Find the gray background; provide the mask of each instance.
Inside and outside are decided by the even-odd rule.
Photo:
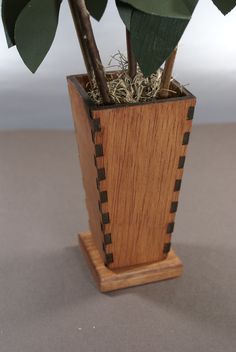
[[[235,122],[236,43],[234,39],[236,31],[236,10],[225,19],[209,0],[201,0],[181,43],[174,76],[184,84],[192,83],[187,87],[199,98],[195,119],[196,124],[206,122],[212,125],[196,125],[192,132],[173,240],[173,247],[184,262],[184,275],[179,279],[132,288],[104,295],[98,292],[82,255],[77,246],[77,233],[88,229],[81,175],[78,160],[76,143],[73,131],[0,131],[0,230],[0,352],[96,352],[105,351],[154,352],[158,351],[173,352],[205,351],[210,352],[236,352],[236,295],[235,272],[236,263],[235,248],[235,205],[236,201],[235,176],[236,124],[218,125],[214,122]],[[1,28],[0,38],[0,129],[72,129],[72,121],[65,79],[66,75],[85,71],[68,7],[65,1],[62,9],[59,29],[52,49],[36,75],[32,75],[23,64],[14,49],[7,50]],[[124,51],[124,29],[111,4],[106,15],[95,31],[104,62],[108,62],[109,55],[119,49]]]
[[[131,288],[103,295],[97,290],[81,252],[78,248],[77,233],[88,229],[84,198],[74,133],[68,131],[0,132],[0,230],[0,352],[200,352],[236,352],[236,291],[235,270],[236,266],[235,207],[236,199],[235,174],[236,124],[212,125],[196,125],[192,133],[173,239],[173,247],[184,263],[184,275],[178,279]]]
[[[67,2],[65,1],[62,7],[59,26],[55,41],[46,59],[39,69],[36,75],[32,75],[24,65],[15,49],[8,50],[5,41],[2,24],[0,28],[0,129],[72,129],[72,122],[65,78],[66,75],[84,72],[84,67]],[[198,98],[198,104],[195,122],[199,123],[226,122],[236,121],[235,110],[236,54],[235,34],[236,30],[236,10],[232,11],[227,17],[223,16],[213,4],[211,0],[200,0],[192,20],[184,35],[179,48],[179,53],[175,69],[175,77],[190,89]],[[105,66],[109,60],[110,55],[118,50],[125,51],[124,32],[124,27],[115,9],[114,2],[110,0],[108,9],[100,24],[94,24],[96,37]]]

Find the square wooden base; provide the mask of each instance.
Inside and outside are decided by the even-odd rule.
[[[173,250],[169,253],[168,257],[163,261],[149,264],[145,264],[117,270],[111,270],[105,266],[99,253],[95,245],[94,241],[90,232],[79,234],[79,240],[81,248],[88,262],[91,271],[101,292],[107,292],[120,289],[134,286],[179,277],[183,271],[183,267],[182,263]]]

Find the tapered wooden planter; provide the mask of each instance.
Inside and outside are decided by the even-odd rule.
[[[84,186],[86,195],[86,203],[89,216],[90,232],[80,234],[80,243],[101,291],[109,291],[117,289],[180,276],[182,272],[182,264],[180,260],[170,248],[182,179],[186,153],[193,117],[195,102],[195,97],[183,89],[183,97],[140,104],[99,107],[94,106],[89,99],[84,89],[87,80],[85,75],[68,77],[68,82],[77,139]]]

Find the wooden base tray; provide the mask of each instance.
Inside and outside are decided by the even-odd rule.
[[[124,288],[170,279],[181,276],[183,269],[182,263],[173,250],[170,251],[166,259],[162,261],[154,263],[135,266],[123,269],[115,270],[108,269],[103,262],[99,252],[96,247],[90,232],[79,234],[79,240],[81,248],[88,262],[91,271],[101,292],[107,292]]]

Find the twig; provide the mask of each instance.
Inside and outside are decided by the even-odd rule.
[[[81,25],[77,7],[74,1],[75,0],[68,0],[72,15],[75,27],[79,41],[85,64],[88,76],[90,83],[92,82],[93,74],[93,68],[92,64],[88,50],[87,46],[85,45],[85,41],[83,40],[84,34],[82,30],[82,26]]]
[[[76,7],[76,10],[78,14],[78,18],[80,19],[80,23],[83,35],[82,40],[84,43],[83,45],[86,47],[91,61],[94,73],[101,96],[104,104],[110,104],[111,102],[105,74],[99,53],[94,36],[93,31],[90,20],[90,16],[87,10],[85,5],[84,0],[73,0]]]
[[[128,70],[129,76],[133,79],[135,76],[137,72],[137,62],[132,49],[131,37],[130,33],[126,28],[126,36],[127,48],[128,66]]]
[[[159,95],[162,98],[168,98],[169,94],[169,90],[170,84],[171,79],[174,65],[177,52],[177,47],[176,47],[170,56],[166,61],[162,75],[161,83],[161,87]]]

